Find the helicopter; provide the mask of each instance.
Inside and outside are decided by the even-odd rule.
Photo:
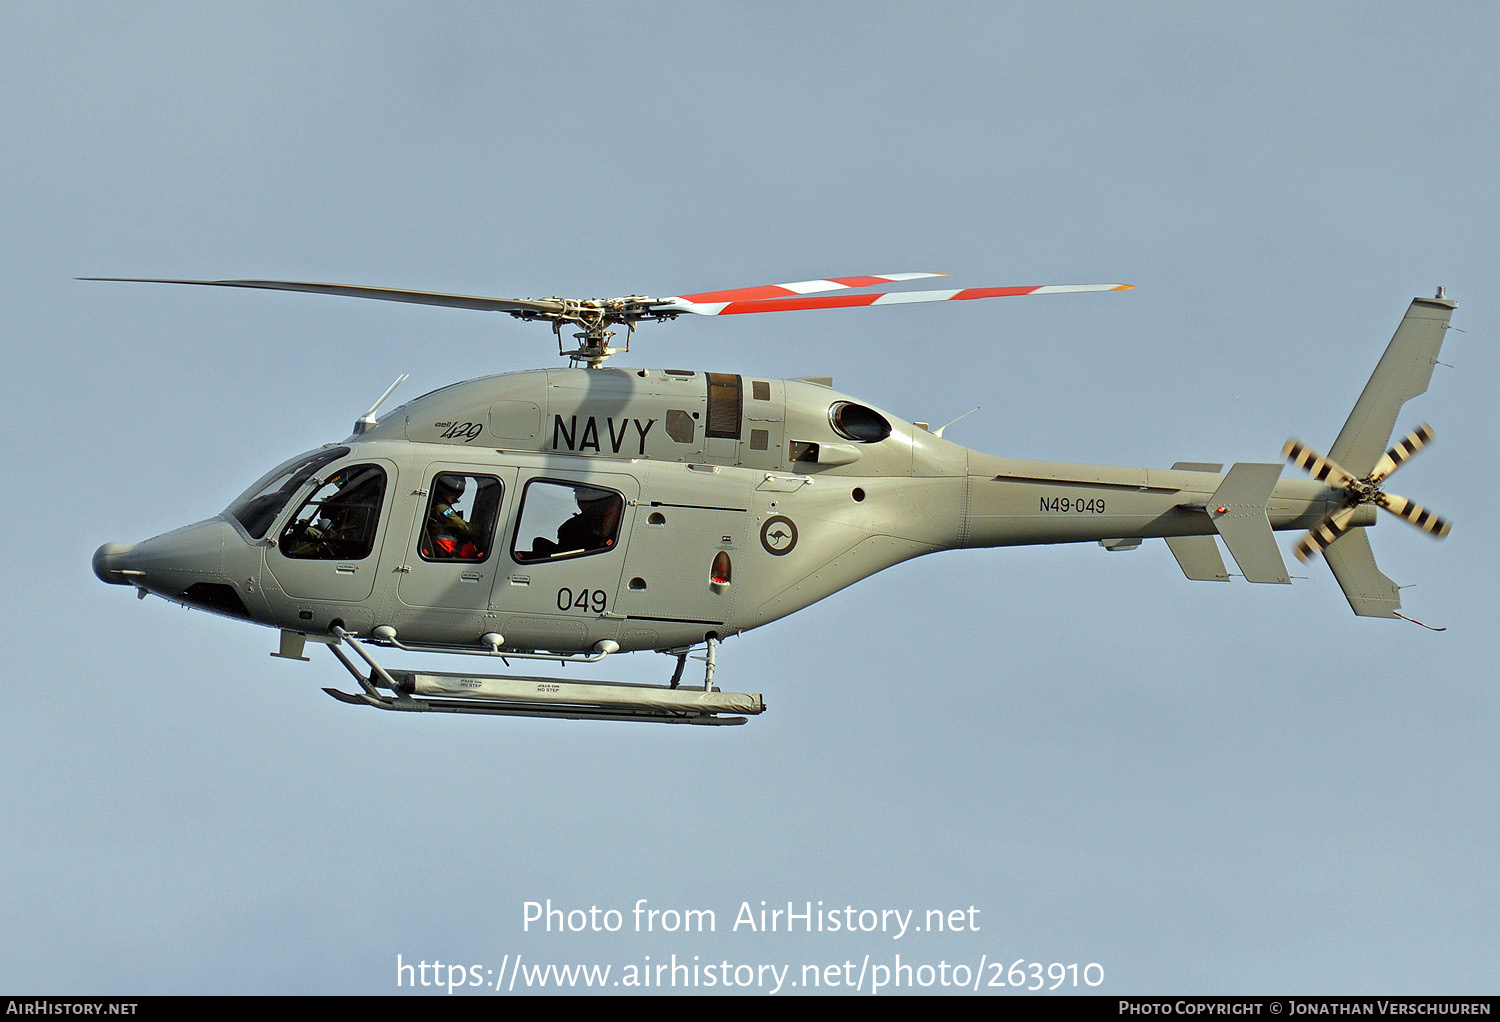
[[[869,288],[944,275],[920,272],[822,279],[660,298],[506,299],[338,284],[269,280],[80,279],[258,288],[503,312],[521,320],[550,323],[569,368],[537,369],[463,380],[420,396],[376,418],[403,375],[359,418],[350,435],[274,467],[214,517],[138,543],[103,543],[92,557],[101,581],[279,630],[278,658],[304,661],[308,642],[328,648],[354,678],[358,691],[324,688],[341,702],[391,710],[718,725],[743,723],[766,708],[762,695],[721,691],[713,682],[721,640],[786,617],[880,570],[943,549],[1094,542],[1113,552],[1138,548],[1145,539],[1163,538],[1185,576],[1196,581],[1229,581],[1217,536],[1249,583],[1289,584],[1273,530],[1303,531],[1293,550],[1301,561],[1322,555],[1357,616],[1401,618],[1398,587],[1377,568],[1366,533],[1382,507],[1438,538],[1450,532],[1449,522],[1384,488],[1385,479],[1434,438],[1425,423],[1387,448],[1402,404],[1426,390],[1455,304],[1440,287],[1435,297],[1414,299],[1334,444],[1325,456],[1303,442],[1288,439],[1282,455],[1312,478],[1281,480],[1282,463],[1175,463],[1168,470],[1032,461],[982,454],[943,438],[944,427],[906,421],[835,389],[829,377],[777,379],[687,369],[637,369],[606,366],[608,359],[627,350],[641,322],[715,316],[1130,289],[1131,284],[1048,285],[870,293]],[[377,661],[373,649],[592,664],[631,651],[657,651],[677,658],[665,684],[395,669]],[[690,654],[703,662],[703,681],[683,684]],[[611,347],[618,326],[627,330],[624,348]]]

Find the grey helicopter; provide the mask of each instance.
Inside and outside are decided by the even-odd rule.
[[[909,422],[834,389],[831,378],[778,379],[688,369],[611,368],[642,321],[1128,289],[1124,284],[869,292],[869,288],[943,275],[917,272],[825,279],[651,299],[506,299],[288,280],[81,279],[259,288],[502,312],[551,325],[569,367],[497,374],[434,389],[376,419],[401,377],[355,423],[348,437],[283,462],[251,485],[219,515],[138,543],[103,543],[92,558],[101,580],[147,595],[280,630],[274,656],[304,662],[308,642],[328,648],[356,681],[357,691],[324,690],[342,702],[391,710],[728,725],[764,711],[762,695],[721,691],[713,681],[721,640],[783,618],[887,567],[940,550],[1057,543],[1097,543],[1114,552],[1162,537],[1187,578],[1229,581],[1218,540],[1250,583],[1289,584],[1273,531],[1304,532],[1293,552],[1302,561],[1321,555],[1356,615],[1400,619],[1399,589],[1377,567],[1366,532],[1382,508],[1441,538],[1449,522],[1384,488],[1386,478],[1434,438],[1425,423],[1388,448],[1401,405],[1427,389],[1455,303],[1439,290],[1414,299],[1327,456],[1289,439],[1282,455],[1312,477],[1281,480],[1282,463],[1176,463],[1166,470],[1020,460],[967,449],[942,437],[945,427]],[[592,664],[631,651],[658,651],[677,658],[671,678],[662,684],[411,670],[382,667],[372,649]],[[682,681],[690,652],[703,663],[703,682]],[[625,346],[611,346],[616,326],[626,330]]]

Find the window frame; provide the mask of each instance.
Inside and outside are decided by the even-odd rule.
[[[334,472],[312,478],[313,488],[296,508],[277,532],[274,544],[285,558],[300,561],[362,561],[371,557],[377,547],[389,483],[389,475],[384,466],[371,462],[359,462],[338,467]],[[297,553],[288,549],[289,532],[298,524],[309,525],[320,519],[322,507],[334,502],[342,491],[335,491],[332,498],[317,500],[318,495],[341,473],[352,474],[362,470],[372,470],[378,474],[378,486],[372,503],[349,503],[342,509],[346,511],[363,510],[366,520],[358,539],[358,553],[350,552],[349,546],[353,541],[345,539],[334,540],[320,539],[306,541],[312,543],[341,544],[325,553]],[[316,515],[300,522],[301,517],[315,502],[319,510]],[[354,482],[355,491],[368,484],[366,478]]]
[[[498,476],[488,473],[451,470],[443,470],[435,473],[428,487],[428,500],[424,511],[417,525],[416,553],[426,563],[472,565],[486,563],[494,553],[495,538],[498,533],[506,485]],[[489,502],[489,496],[475,495],[473,505],[475,520],[468,523],[475,534],[485,540],[483,556],[477,558],[457,556],[449,557],[430,556],[425,552],[428,524],[431,519],[437,496],[438,480],[446,476],[457,476],[476,482],[482,491],[486,484],[493,483],[497,490],[486,512],[490,518],[487,529],[477,524],[483,506],[480,501]]]
[[[515,511],[516,522],[509,546],[510,556],[515,563],[528,566],[541,565],[606,554],[618,549],[628,500],[621,491],[594,483],[546,477],[533,477],[524,484]],[[614,499],[614,519],[611,532],[600,536],[603,545],[560,554],[535,554],[535,539],[546,539],[538,535],[532,539],[532,555],[523,556],[519,548],[519,541],[523,531],[535,533],[535,527],[527,528],[526,513],[533,486],[538,484],[572,490],[575,498],[579,489],[594,490],[608,495]],[[560,521],[546,520],[549,526],[555,524],[554,533],[573,518],[565,517]]]

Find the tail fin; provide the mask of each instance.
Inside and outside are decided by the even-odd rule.
[[[1378,569],[1365,529],[1361,527],[1353,529],[1341,536],[1323,552],[1329,565],[1356,616],[1394,617],[1401,605],[1398,586]]]
[[[1328,468],[1314,475],[1348,495],[1348,501],[1298,544],[1298,557],[1304,559],[1321,550],[1356,616],[1396,617],[1400,604],[1398,586],[1377,568],[1364,526],[1348,527],[1349,511],[1368,503],[1394,510],[1417,506],[1381,490],[1382,481],[1431,438],[1433,432],[1425,425],[1393,449],[1386,449],[1403,403],[1426,391],[1455,304],[1440,287],[1434,299],[1415,298],[1325,460],[1294,439],[1288,442],[1284,452],[1295,464]],[[1410,514],[1402,515],[1437,536],[1446,535],[1448,524],[1420,508],[1422,521]]]
[[[1329,457],[1354,475],[1363,477],[1373,471],[1393,432],[1398,411],[1406,401],[1426,391],[1456,301],[1447,298],[1440,287],[1437,297],[1430,299],[1415,298],[1329,453]]]

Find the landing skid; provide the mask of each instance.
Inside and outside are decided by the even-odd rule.
[[[381,666],[354,637],[338,628],[337,638],[351,647],[370,669],[365,674],[337,643],[327,647],[358,682],[361,692],[353,694],[330,688],[323,690],[341,702],[386,710],[710,725],[743,725],[747,716],[723,716],[719,714],[760,714],[765,708],[760,694],[722,693],[711,685],[716,641],[710,640],[703,688],[677,688],[686,654],[682,655],[670,687],[612,682],[564,681],[554,678],[389,670]]]

